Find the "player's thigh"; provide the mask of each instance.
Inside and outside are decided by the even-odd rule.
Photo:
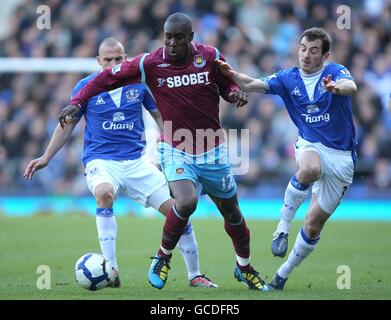
[[[123,162],[123,187],[121,190],[129,197],[143,206],[149,206],[151,202],[155,208],[157,201],[157,196],[148,203],[148,198],[163,187],[167,188],[167,182],[162,172],[157,169],[153,164],[143,157],[135,160],[131,160]],[[164,188],[163,191],[159,191],[159,195],[163,194]]]
[[[198,173],[202,187],[202,192],[216,198],[228,199],[232,198],[236,194],[237,188],[236,182],[229,164],[205,164],[203,165],[198,165],[197,167]]]
[[[167,180],[168,180],[170,189],[172,196],[175,200],[175,207],[183,216],[190,216],[195,211],[198,200],[198,196],[201,192],[202,188],[200,184],[199,177],[193,164],[180,161],[180,158],[176,158],[175,161],[165,161],[162,167]]]
[[[86,179],[87,185],[91,193],[96,196],[97,187],[101,188],[106,186],[111,185],[115,197],[120,187],[120,177],[121,169],[118,163],[114,161],[100,159],[96,159],[88,162],[86,165],[84,172]]]
[[[297,178],[304,183],[309,184],[314,182],[320,178],[322,174],[323,170],[323,165],[321,154],[315,147],[310,145],[306,145],[299,149],[296,153],[296,160],[297,166],[299,170],[297,174]]]
[[[158,189],[147,198],[146,205],[147,207],[151,207],[155,209],[161,213],[165,216],[166,216],[169,210],[174,206],[175,202],[173,198],[171,197],[168,185],[167,183]]]
[[[352,183],[354,171],[354,166],[353,159],[348,155],[331,154],[323,154],[322,157],[324,165],[322,178],[315,182],[312,188],[312,192],[316,195],[320,207],[329,214],[331,214],[335,211],[346,192]]]
[[[193,164],[184,162],[185,161],[179,161],[180,159],[177,161],[167,161],[164,163],[162,163],[162,167],[164,174],[166,178],[169,183],[177,181],[187,180],[191,181],[195,185],[197,185],[199,178]],[[171,190],[171,184],[170,187]],[[177,191],[180,192],[180,190]]]
[[[183,179],[185,180],[178,180],[169,182],[170,190],[172,195],[175,200],[175,207],[179,214],[184,218],[189,218],[195,211],[197,206],[198,200],[198,195],[197,191],[196,186],[192,180]]]

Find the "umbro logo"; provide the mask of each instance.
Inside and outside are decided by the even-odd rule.
[[[172,65],[167,63],[163,63],[156,66],[158,67],[162,67],[163,68],[171,66]]]
[[[299,89],[297,85],[295,88],[291,93],[292,95],[301,96],[300,90]]]
[[[104,99],[100,96],[98,96],[96,104],[97,105],[105,104],[105,103]]]

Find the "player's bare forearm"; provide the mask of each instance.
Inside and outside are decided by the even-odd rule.
[[[159,128],[160,132],[161,133],[162,133],[164,128],[163,121],[161,114],[158,110],[154,111],[149,111],[150,114],[157,124]]]
[[[77,121],[66,125],[64,129],[58,124],[52,136],[49,144],[45,151],[44,155],[38,158],[31,160],[27,166],[25,170],[23,175],[26,180],[31,180],[36,171],[46,167],[51,159],[61,148],[68,140],[71,135],[75,125],[76,125]]]
[[[356,94],[357,92],[357,87],[354,81],[346,79],[340,79],[342,80],[337,80],[336,83],[338,89],[337,94],[347,96],[352,96]]]
[[[221,73],[236,83],[243,91],[252,92],[260,92],[265,93],[266,89],[265,83],[259,79],[255,79],[244,74],[238,72],[233,69],[231,65],[224,61],[220,60],[215,60]]]
[[[391,112],[391,97],[388,102],[388,111]]]
[[[266,89],[264,82],[260,79],[256,79],[248,76],[242,73],[237,72],[233,72],[232,76],[232,80],[237,84],[238,84],[243,91],[250,92],[258,92],[265,93]]]
[[[74,121],[74,122],[66,124],[64,127],[64,129],[58,124],[54,131],[48,146],[45,151],[44,155],[42,157],[45,161],[49,162],[58,151],[64,146],[71,136],[74,129],[78,121]]]
[[[325,89],[330,92],[334,94],[346,96],[351,96],[355,95],[357,91],[357,87],[353,80],[347,79],[340,79],[336,81],[332,81],[332,75],[330,74],[322,79]]]

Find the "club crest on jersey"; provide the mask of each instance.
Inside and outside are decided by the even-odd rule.
[[[99,174],[99,168],[95,167],[91,169],[90,168],[89,175],[92,176],[93,176],[97,174],[98,172]]]
[[[184,168],[177,168],[176,171],[177,174],[180,175],[184,173]]]
[[[139,98],[139,94],[137,89],[132,89],[134,88],[127,90],[125,96],[126,94],[126,99],[128,103],[130,103],[134,102]]]
[[[204,67],[206,65],[206,61],[202,55],[195,55],[194,57],[193,64],[195,67],[200,68]]]

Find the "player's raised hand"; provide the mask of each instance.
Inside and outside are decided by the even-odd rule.
[[[235,71],[233,69],[231,65],[224,61],[216,59],[217,60],[215,60],[219,68],[220,72],[229,78],[232,78],[234,74]]]
[[[241,90],[237,90],[239,91],[234,91],[230,93],[229,94],[230,99],[235,103],[236,103],[236,107],[238,108],[242,107],[248,103],[248,94],[245,92]]]
[[[335,94],[339,93],[339,89],[340,89],[338,85],[335,81],[332,80],[332,77],[330,73],[327,77],[328,78],[323,78],[323,83],[326,90]]]
[[[42,157],[40,157],[30,161],[25,170],[23,176],[26,180],[31,180],[31,179],[35,172],[47,166],[48,163],[49,162]]]
[[[80,109],[80,107],[76,105],[69,105],[65,107],[64,107],[58,116],[58,119],[61,126],[64,130],[65,125],[75,120],[76,115],[79,113]]]

